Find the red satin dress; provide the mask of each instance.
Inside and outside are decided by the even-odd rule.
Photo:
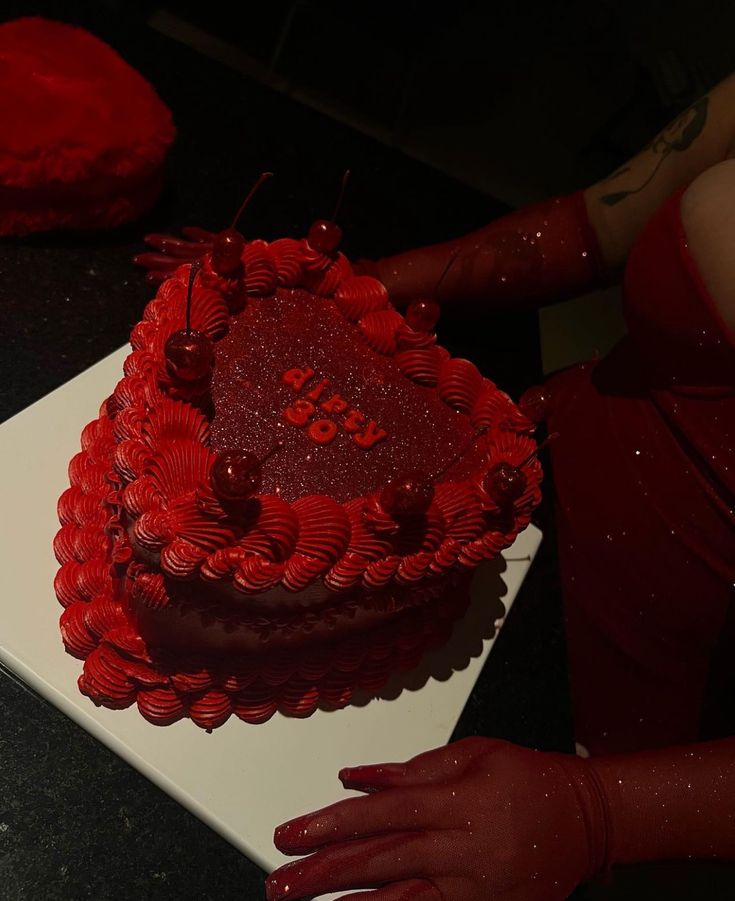
[[[735,716],[735,339],[717,311],[689,250],[680,214],[682,189],[669,198],[651,219],[630,253],[623,282],[624,308],[629,334],[606,359],[565,370],[549,379],[553,399],[549,427],[561,435],[552,448],[561,572],[564,592],[572,693],[577,737],[593,753],[618,752],[683,743],[731,732]]]

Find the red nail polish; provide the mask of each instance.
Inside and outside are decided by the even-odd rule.
[[[271,877],[267,877],[265,884],[266,901],[277,901],[278,897],[278,882]]]
[[[309,901],[307,897],[299,893],[298,879],[304,875],[299,861],[295,861],[284,865],[270,874],[265,882],[266,901],[282,901],[289,898],[297,898]]]
[[[279,850],[297,850],[303,842],[304,835],[306,827],[311,818],[310,816],[302,816],[280,825],[275,829],[274,836],[274,843]]]
[[[363,791],[375,791],[394,785],[405,773],[405,767],[401,764],[386,764],[382,765],[370,765],[345,768],[339,772],[339,777],[345,787]]]

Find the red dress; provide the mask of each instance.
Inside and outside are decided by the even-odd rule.
[[[735,733],[735,337],[723,323],[689,253],[680,216],[681,189],[662,205],[639,237],[629,257],[624,282],[625,310],[630,334],[605,360],[568,369],[549,380],[554,396],[548,425],[562,436],[551,446],[557,495],[559,554],[564,588],[573,701],[578,739],[596,753],[644,749]],[[582,190],[515,211],[465,236],[362,265],[360,269],[382,279],[395,303],[439,295],[463,310],[537,306],[585,293],[601,283],[605,270]]]
[[[735,338],[718,313],[689,252],[680,214],[681,189],[662,205],[640,235],[629,256],[624,279],[624,308],[629,334],[604,360],[571,368],[550,378],[554,398],[548,426],[561,435],[552,448],[560,561],[564,594],[572,692],[577,738],[594,753],[617,752],[682,743],[731,731],[735,710],[735,346]]]

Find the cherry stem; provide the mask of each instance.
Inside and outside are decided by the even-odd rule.
[[[554,432],[549,434],[543,442],[530,454],[520,463],[517,465],[516,469],[521,469],[537,457],[542,450],[559,437],[559,432]]]
[[[457,260],[461,252],[461,247],[457,247],[451,254],[448,261],[443,270],[434,288],[433,293],[434,298],[438,297],[439,288],[450,270]]]
[[[489,426],[484,426],[476,431],[476,432],[464,445],[459,452],[454,455],[444,466],[431,477],[431,482],[434,483],[471,450],[477,442],[488,430]]]
[[[348,168],[345,172],[342,178],[340,192],[330,221],[335,222],[341,206],[344,197],[346,186],[350,177],[350,171]]]
[[[277,441],[263,457],[258,459],[245,471],[244,475],[248,475],[252,472],[260,467],[269,459],[278,452],[285,446],[285,442],[281,441]]]
[[[191,334],[191,325],[190,321],[191,305],[193,286],[197,276],[201,268],[201,263],[198,259],[191,263],[187,290],[186,305],[186,332]]]
[[[234,218],[230,227],[232,229],[234,229],[242,214],[256,192],[264,182],[273,176],[273,172],[263,172],[259,177],[244,200]]]
[[[267,453],[260,459],[256,465],[261,465],[281,450],[282,450],[285,445],[285,442],[280,440],[275,443]]]

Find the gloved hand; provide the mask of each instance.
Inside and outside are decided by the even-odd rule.
[[[533,751],[501,741],[473,737],[418,756],[407,763],[345,769],[339,774],[344,786],[371,793],[369,797],[346,800],[279,827],[274,838],[278,849],[289,854],[302,854],[322,848],[315,855],[277,870],[266,882],[268,900],[305,898],[340,889],[385,886],[379,893],[348,895],[350,901],[451,901],[485,901],[494,898],[551,900],[566,898],[577,884],[603,867],[605,850],[604,831],[599,814],[598,790],[584,762],[571,756]]]
[[[216,233],[197,227],[189,226],[182,229],[182,237],[158,233],[145,235],[144,241],[154,250],[137,254],[132,261],[147,270],[146,277],[147,281],[157,284],[169,278],[179,266],[199,260],[212,251]]]
[[[369,797],[348,799],[278,827],[275,843],[286,854],[317,853],[276,870],[265,883],[268,901],[306,898],[332,891],[380,887],[376,893],[359,892],[343,896],[343,901],[483,901],[496,897],[516,901],[561,901],[580,883],[614,864],[689,857],[735,859],[735,738],[657,751],[584,760],[566,755],[533,751],[498,740],[475,737],[420,755],[407,763],[348,768],[339,773],[344,786],[367,792]]]
[[[595,233],[590,223],[583,194],[580,190],[570,195],[553,198],[510,213],[467,235],[447,242],[427,246],[375,261],[361,260],[355,266],[356,271],[378,278],[386,285],[392,302],[399,306],[417,298],[426,298],[450,305],[497,310],[522,305],[531,307],[569,298],[605,284],[607,274]],[[183,237],[160,234],[147,235],[144,240],[153,250],[136,255],[134,262],[148,270],[147,278],[154,283],[166,279],[179,265],[198,259],[211,250],[215,234],[200,228],[189,227],[182,230]]]

